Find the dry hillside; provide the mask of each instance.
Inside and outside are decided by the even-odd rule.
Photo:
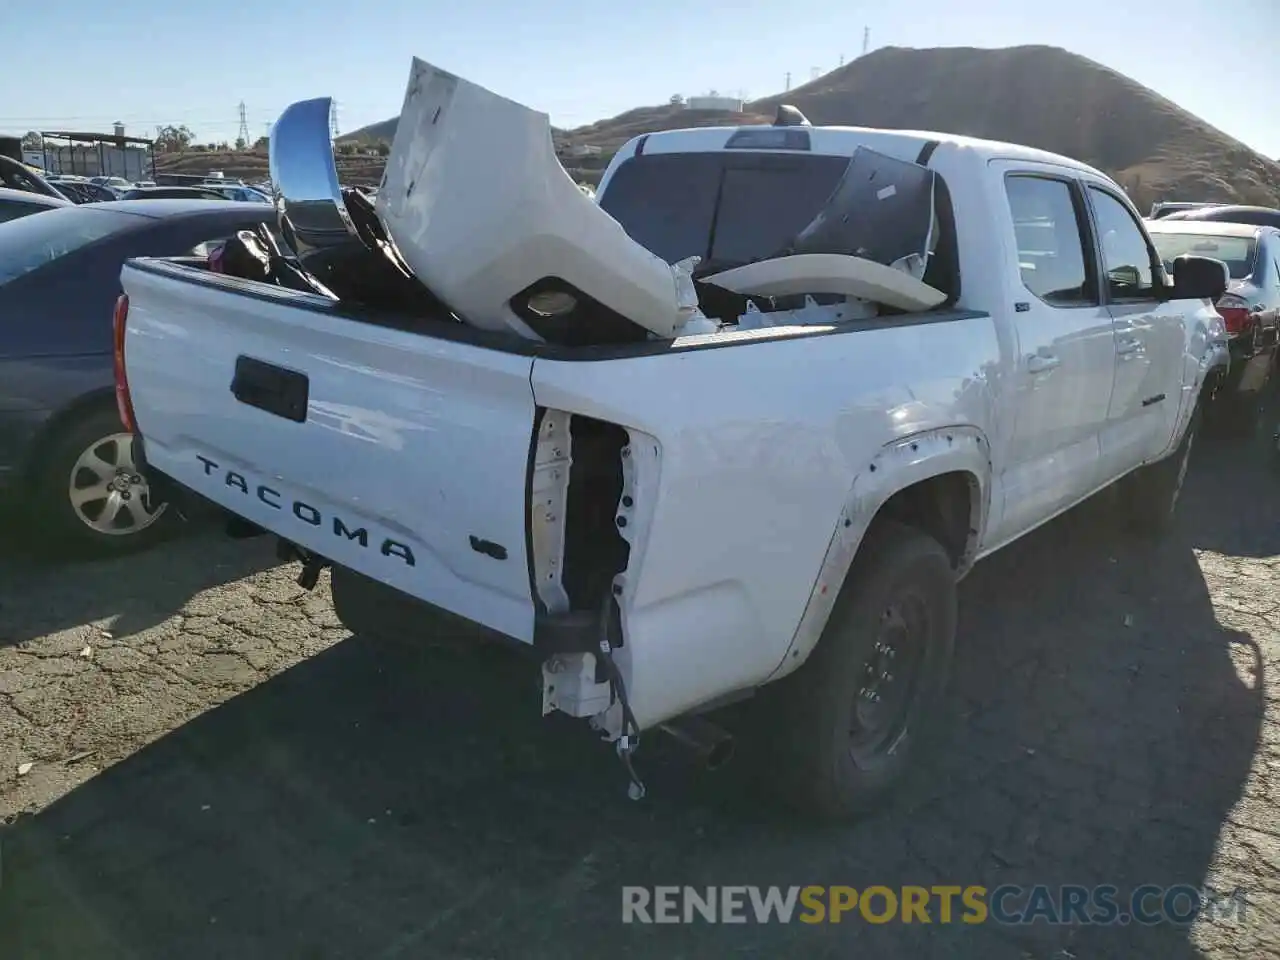
[[[967,48],[925,49],[883,48],[786,94],[763,99],[750,105],[755,113],[771,113],[779,102],[794,103],[814,122],[938,130],[1026,144],[1070,156],[1103,169],[1125,185],[1140,207],[1157,199],[1201,199],[1280,205],[1280,165],[1118,72],[1061,49],[1043,46],[1027,46],[996,50]]]
[[[1140,209],[1159,199],[1205,199],[1280,206],[1280,166],[1140,84],[1100,64],[1055,47],[1025,46],[1005,49],[946,48],[932,49],[882,48],[799,88],[747,104],[747,115],[715,115],[718,123],[768,123],[779,103],[793,103],[815,123],[934,130],[1026,144],[1070,156],[1104,169],[1127,188]],[[563,134],[565,143],[595,143],[610,151],[637,133],[708,122],[706,118],[667,106],[637,109]]]
[[[158,154],[156,158],[156,169],[158,173],[194,175],[205,175],[215,170],[222,171],[227,178],[241,178],[251,183],[268,178],[268,157],[266,151],[250,150],[243,151],[193,152]],[[382,175],[383,161],[381,157],[346,157],[341,155],[336,158],[340,180],[345,184],[376,184]]]
[[[813,122],[943,131],[1026,144],[1071,156],[1105,170],[1126,187],[1141,210],[1159,199],[1204,199],[1280,206],[1280,166],[1142,85],[1098,63],[1052,46],[1024,46],[1004,49],[946,48],[930,49],[882,48],[790,92],[752,102],[744,114],[682,110],[668,105],[641,107],[572,131],[552,131],[558,146],[587,143],[603,147],[604,157],[587,159],[570,174],[595,183],[610,153],[633,135],[684,126],[768,123],[780,102],[796,104]],[[230,175],[240,168],[235,155],[186,155],[181,162],[187,169],[222,168]],[[395,118],[344,135],[339,141],[389,140],[395,135]],[[357,167],[340,168],[344,179],[377,181],[382,161],[370,157]],[[265,171],[265,156],[251,164]]]

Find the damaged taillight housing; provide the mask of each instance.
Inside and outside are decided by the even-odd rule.
[[[113,315],[113,360],[115,388],[117,407],[122,424],[127,432],[136,433],[136,423],[127,378],[124,352],[129,303],[128,294],[121,294],[117,299]]]
[[[1237,336],[1246,332],[1252,322],[1252,315],[1248,301],[1238,296],[1231,294],[1226,294],[1217,301],[1215,309],[1223,319],[1228,335]]]

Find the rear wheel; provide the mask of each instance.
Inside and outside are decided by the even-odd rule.
[[[956,580],[949,556],[935,540],[916,529],[889,521],[877,521],[862,547],[815,651],[801,668],[775,685],[762,700],[772,732],[771,778],[788,800],[823,819],[842,820],[865,812],[884,799],[901,780],[934,727],[950,672],[956,624]]]
[[[54,429],[58,431],[32,477],[32,493],[35,504],[33,533],[39,546],[62,552],[117,554],[147,546],[166,535],[172,518],[166,504],[153,501],[148,481],[134,462],[131,435],[123,430],[114,407],[103,406]]]

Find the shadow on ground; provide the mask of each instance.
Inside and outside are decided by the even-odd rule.
[[[0,542],[0,646],[11,645],[91,622],[114,617],[113,631],[121,635],[134,634],[163,622],[181,609],[193,596],[214,586],[238,580],[278,564],[272,543],[266,538],[249,542],[228,540],[211,524],[193,525],[173,541],[128,557],[91,561],[51,561],[32,551],[23,538],[11,537]]]
[[[1184,518],[1195,547],[1237,557],[1262,558],[1280,556],[1280,524],[1271,505],[1280,495],[1280,390],[1278,383],[1269,393],[1259,422],[1253,433],[1240,438],[1205,435],[1197,449],[1197,481],[1201,487],[1217,487],[1223,497],[1232,497],[1230,508],[1189,514]]]
[[[228,957],[336,958],[853,956],[1014,958],[1059,956],[1188,958],[1197,955],[1183,927],[1078,928],[870,924],[851,917],[839,925],[626,927],[619,920],[623,884],[922,884],[1194,884],[1204,880],[1224,819],[1241,794],[1263,723],[1262,658],[1250,637],[1219,626],[1193,548],[1220,535],[1252,481],[1200,466],[1189,481],[1184,528],[1159,548],[1121,541],[1102,507],[1086,507],[994,557],[966,580],[950,738],[895,808],[857,827],[817,830],[769,813],[730,769],[714,776],[694,772],[672,744],[648,740],[641,757],[652,793],[641,805],[626,801],[623,775],[607,749],[572,725],[539,721],[534,673],[496,650],[462,654],[352,639],[337,646],[195,720],[6,832],[0,898],[0,957],[17,958]]]

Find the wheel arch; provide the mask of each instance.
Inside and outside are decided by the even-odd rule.
[[[1180,445],[1197,407],[1203,409],[1216,398],[1230,371],[1230,355],[1225,346],[1217,346],[1211,343],[1198,356],[1188,351],[1185,359],[1190,373],[1185,376],[1180,403],[1172,434],[1166,447],[1152,462],[1161,460],[1175,452]]]
[[[799,668],[816,647],[861,547],[877,520],[888,519],[920,529],[937,539],[946,550],[958,575],[965,573],[975,560],[990,507],[992,465],[989,441],[980,429],[970,426],[956,426],[927,431],[888,443],[856,476],[847,495],[808,602],[784,657],[765,682],[777,680]]]

